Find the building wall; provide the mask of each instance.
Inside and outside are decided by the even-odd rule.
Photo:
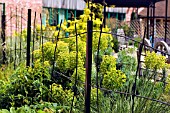
[[[37,17],[36,21],[39,25],[40,23],[40,13],[42,13],[42,8],[45,7],[50,7],[60,9],[58,20],[59,20],[58,23],[60,23],[60,21],[65,19],[66,17],[65,12],[66,14],[66,10],[62,10],[65,9],[69,9],[69,8],[74,10],[82,10],[84,9],[86,5],[84,1],[82,0],[0,0],[0,3],[5,3],[6,9],[6,20],[8,20],[8,22],[6,24],[6,34],[9,36],[15,32],[15,31],[20,31],[21,29],[21,28],[19,28],[16,30],[16,19],[19,27],[20,25],[21,27],[21,13],[22,11],[22,29],[24,29],[27,27],[27,15],[28,9],[32,9],[32,27],[33,25],[35,11],[37,13]],[[107,8],[107,12],[111,12],[111,13],[115,12],[119,12],[124,13],[126,12],[126,8]],[[46,16],[42,14],[43,22],[44,26],[47,18]],[[17,13],[17,18],[16,16]],[[63,8],[61,9],[59,8]],[[11,32],[12,31],[14,32]]]
[[[43,2],[43,6],[46,7],[57,8],[68,9],[83,10],[86,6],[86,2],[85,4],[84,0],[42,0]]]
[[[6,33],[9,37],[10,36],[12,32],[12,35],[16,30],[16,21],[17,19],[18,26],[21,26],[21,11],[22,13],[22,26],[23,29],[27,27],[27,17],[28,9],[32,9],[32,25],[33,27],[33,23],[35,12],[37,13],[37,22],[40,23],[40,14],[42,11],[42,0],[0,0],[0,3],[5,3],[6,9],[6,21],[7,19],[6,26]],[[19,27],[18,27],[17,31],[20,31],[21,29],[21,27]],[[17,18],[16,16],[17,13]],[[12,30],[13,32],[10,31]]]

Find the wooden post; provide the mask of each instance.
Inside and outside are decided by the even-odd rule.
[[[147,39],[149,39],[149,5],[147,8]]]
[[[152,22],[153,20],[152,25],[153,23],[152,30],[153,30],[152,33],[152,44],[151,44],[153,48],[154,46],[154,42],[155,30],[155,2],[153,5],[153,17]]]
[[[2,31],[1,36],[2,40],[3,44],[2,42],[3,50],[2,52],[3,56],[3,64],[5,64],[7,59],[6,56],[6,48],[5,35],[5,27],[6,15],[2,14],[2,18],[1,23]]]
[[[93,21],[89,20],[87,23],[87,34],[86,49],[86,74],[85,89],[85,113],[90,113],[90,106],[91,90],[91,77],[92,61],[92,42],[93,28],[92,30],[93,26],[92,28],[93,25]]]
[[[27,30],[27,54],[26,52],[27,57],[26,62],[26,66],[30,66],[30,48],[31,34],[31,9],[28,9],[28,17]]]
[[[166,9],[165,14],[165,41],[166,43],[167,35],[167,22],[168,10],[168,0],[166,0],[166,6],[165,11]]]

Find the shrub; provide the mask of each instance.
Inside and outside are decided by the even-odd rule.
[[[124,83],[126,82],[126,77],[124,73],[119,70],[116,70],[116,59],[112,56],[104,55],[103,57],[103,61],[101,62],[100,71],[100,72],[103,77],[103,87],[114,90],[115,89],[120,88],[123,84]]]
[[[113,48],[113,49],[116,53],[119,52],[119,43],[117,39],[113,37],[113,41],[112,39],[114,45]]]
[[[136,37],[135,39],[134,37],[134,46],[138,48],[139,48],[139,42],[141,42],[141,38],[140,37]]]

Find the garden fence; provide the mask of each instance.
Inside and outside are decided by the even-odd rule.
[[[131,30],[132,33],[133,31],[133,35],[132,37],[136,36],[141,37],[143,37],[144,30],[146,26],[146,24],[147,24],[145,19],[141,21],[140,20],[140,19],[131,20],[129,23],[115,19],[116,18],[109,18],[111,19],[107,19],[107,25],[113,29],[113,32],[116,32],[116,29],[124,26],[129,24],[129,28],[127,28]],[[156,22],[155,27],[155,38],[163,38],[165,34],[165,27],[164,22]],[[167,26],[167,36],[169,39],[170,35],[170,24],[168,21]]]
[[[2,17],[2,27],[1,34],[3,49],[0,50],[4,53],[0,56],[4,59],[2,59],[2,64],[8,65],[13,64],[12,68],[17,69],[17,65],[18,67],[21,62],[26,62],[27,66],[32,66],[34,69],[34,50],[36,50],[40,48],[42,49],[42,62],[44,62],[43,44],[48,41],[55,43],[55,49],[54,53],[55,54],[57,47],[57,42],[62,39],[66,39],[67,40],[71,38],[72,38],[72,36],[68,36],[60,38],[59,33],[60,35],[60,29],[61,25],[62,21],[59,28],[56,25],[54,29],[44,29],[41,21],[40,25],[36,24],[36,19],[38,18],[42,19],[41,14],[37,15],[35,11],[34,16],[34,18],[32,18],[31,13],[33,14],[34,13],[30,11],[32,10],[28,10],[28,19],[25,18],[24,21],[27,21],[27,30],[22,29],[22,21],[18,21],[19,19],[16,19],[16,28],[12,28],[12,20],[11,22],[12,16],[11,19],[7,21],[6,19],[6,22],[3,14]],[[131,92],[129,91],[125,92],[119,91],[115,91],[101,87],[100,86],[97,79],[95,84],[89,86],[92,87],[97,88],[97,92],[96,93],[97,97],[95,101],[96,101],[97,106],[92,106],[94,105],[90,104],[91,108],[96,109],[96,111],[100,112],[98,104],[99,104],[99,90],[103,91],[109,94],[110,98],[112,98],[112,94],[116,94],[120,95],[125,98],[129,97],[130,96],[132,100],[132,106],[131,108],[133,112],[136,105],[135,104],[135,100],[138,99],[143,99],[147,101],[152,102],[154,105],[158,105],[154,103],[157,103],[166,108],[170,107],[170,104],[159,100],[141,95],[136,93],[138,89],[136,81],[141,77],[145,69],[144,68],[140,66],[142,65],[141,56],[146,56],[143,53],[144,48],[149,50],[158,51],[162,53],[164,55],[170,56],[170,54],[151,47],[144,43],[145,37],[145,35],[144,36],[141,42],[138,42],[129,37],[125,36],[120,36],[118,37],[123,37],[139,44],[137,59],[138,63],[137,68],[135,79],[133,80],[133,84]],[[56,81],[58,76],[71,81],[75,81],[75,84],[73,86],[74,95],[76,95],[80,91],[76,88],[78,83],[85,85],[85,83],[77,80],[78,76],[78,72],[76,71],[76,73],[77,77],[74,80],[69,76],[54,70],[56,64],[55,63],[56,58],[54,54],[54,56],[54,60],[52,68],[52,72],[51,76],[54,81]],[[79,56],[78,55],[78,50],[77,37],[83,34],[87,34],[87,36],[91,36],[88,31],[81,34],[78,34],[76,28],[76,24],[75,26],[75,30],[76,32],[74,38],[75,36],[76,44],[76,63],[78,62],[77,60]],[[139,21],[133,21],[131,25],[132,29],[136,31],[134,32],[140,35],[141,35],[142,31],[139,27]],[[6,29],[10,29],[11,31],[10,36],[5,35],[5,29],[5,25],[7,22],[11,23],[11,26],[6,27]],[[103,32],[102,29],[98,31],[92,31],[94,34],[94,32],[98,32],[102,34],[112,34],[112,36],[117,36],[117,34],[115,33],[111,33]],[[162,77],[163,78],[159,81],[165,83],[166,78],[166,74],[161,72]],[[58,29],[59,29],[59,30],[58,34],[54,36],[55,30]],[[72,112],[72,108],[76,107],[73,103],[69,106],[71,106],[71,110]],[[20,16],[16,14],[16,18],[23,18],[22,15]],[[99,54],[100,41],[99,40],[98,47],[98,53],[96,54]],[[161,30],[157,29],[157,30],[160,35],[162,36]],[[99,69],[97,69],[96,76],[98,80],[98,74]],[[113,102],[109,102],[110,106],[114,103],[114,99],[113,97]],[[164,27],[160,25],[162,24],[157,24],[157,26],[162,28]],[[86,90],[88,90],[83,87],[82,88],[83,92]],[[33,24],[31,24],[31,20],[33,20]],[[83,97],[80,101],[84,101]],[[145,34],[147,34],[146,33],[146,28],[144,33]],[[91,69],[87,71],[90,73]],[[76,70],[77,70],[78,67],[76,65]],[[99,60],[98,56],[96,60]],[[14,35],[12,32],[15,31]],[[39,26],[40,27],[38,29],[37,26]],[[99,38],[100,40],[101,36],[101,34]],[[77,97],[74,97],[73,95],[73,99]],[[98,65],[95,67],[99,67]],[[87,28],[90,29],[90,27]],[[127,96],[122,96],[125,95]],[[86,97],[89,98],[91,97]]]

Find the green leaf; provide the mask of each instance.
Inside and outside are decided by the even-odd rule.
[[[2,109],[0,112],[1,113],[11,113],[6,109]]]
[[[16,113],[16,111],[14,107],[11,107],[10,109],[10,113]]]
[[[37,113],[47,113],[45,111],[39,110],[38,109]]]

